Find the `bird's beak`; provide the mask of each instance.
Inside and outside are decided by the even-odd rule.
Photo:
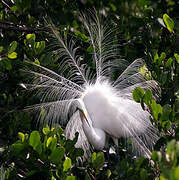
[[[90,126],[90,125],[86,116],[83,110],[79,108],[78,109],[80,112],[83,118],[85,119],[89,126]]]

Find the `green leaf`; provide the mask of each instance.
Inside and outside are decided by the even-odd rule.
[[[44,50],[45,46],[45,41],[40,41],[42,42],[37,42],[35,46],[37,53],[38,54],[39,54]]]
[[[33,39],[35,42],[35,34],[34,33],[32,34],[27,34],[26,37],[27,40]]]
[[[64,158],[65,151],[64,147],[58,147],[54,149],[50,155],[50,157],[49,157],[52,162],[58,165],[62,160],[63,156]]]
[[[13,41],[10,45],[8,49],[9,49],[8,52],[8,54],[10,54],[16,50],[17,46],[17,42],[15,41]]]
[[[87,49],[88,54],[89,53],[92,53],[94,50],[93,46],[89,46]]]
[[[152,62],[156,63],[159,58],[158,53],[156,52],[154,57],[154,61]]]
[[[152,92],[151,91],[147,89],[145,92],[144,96],[144,100],[145,104],[149,106],[151,103],[153,98],[152,97]]]
[[[75,35],[81,38],[81,40],[83,40],[85,42],[89,42],[89,38],[84,34],[79,31],[75,31]]]
[[[154,162],[157,161],[157,152],[155,151],[153,151],[151,157],[151,158]]]
[[[166,66],[169,67],[171,67],[173,61],[172,57],[171,59],[170,57],[166,63]]]
[[[96,170],[100,169],[103,165],[105,160],[104,155],[104,153],[103,152],[99,152],[98,154],[97,152],[96,159],[94,156],[95,159],[92,160],[92,164],[93,166]]]
[[[92,161],[93,164],[96,159],[96,152],[93,152],[92,155],[91,159]]]
[[[48,125],[47,125],[45,129],[44,127],[42,131],[44,135],[48,135],[50,131],[50,129]]]
[[[168,74],[166,72],[162,74],[161,79],[161,84],[163,85],[167,82]]]
[[[151,105],[152,110],[152,114],[155,119],[157,120],[159,116],[159,114],[162,114],[162,107],[159,103],[158,105],[153,99]]]
[[[175,169],[175,179],[177,180],[179,177],[179,167],[178,165]]]
[[[3,65],[4,66],[6,70],[11,70],[12,68],[12,66],[10,60],[6,57],[2,59],[4,60],[2,61]]]
[[[71,159],[67,157],[64,162],[63,165],[63,170],[64,172],[68,171],[71,167]]]
[[[9,59],[13,59],[17,58],[17,53],[15,52],[11,52],[13,53],[8,53],[8,57]]]
[[[144,90],[142,88],[138,87],[136,87],[133,92],[133,98],[136,102],[140,102],[142,98],[144,95]]]
[[[151,75],[146,66],[145,64],[144,66],[142,66],[139,70],[139,71],[143,76],[144,77],[148,78],[146,79],[151,79]]]
[[[23,151],[24,147],[24,144],[18,142],[16,143],[11,145],[10,150],[13,152],[18,154],[22,152],[20,151]]]
[[[22,132],[18,132],[19,139],[23,142],[24,142],[25,138],[25,136]]]
[[[68,176],[67,175],[66,180],[75,180],[77,178],[74,176]]]
[[[171,106],[168,104],[167,104],[163,106],[162,111],[162,119],[165,120],[169,120],[169,116],[171,111],[172,111]]]
[[[147,171],[143,168],[141,169],[140,170],[140,178],[143,180],[147,179]]]
[[[173,153],[172,152],[175,148],[176,141],[177,140],[173,139],[167,143],[167,153],[169,154]]]
[[[40,65],[40,63],[38,59],[36,58],[34,62],[35,63],[39,65]]]
[[[50,137],[47,139],[47,143],[46,146],[50,148],[52,151],[56,148],[57,140],[55,137]]]
[[[163,60],[166,58],[166,53],[164,52],[163,51],[160,55],[159,59],[162,61]]]
[[[30,177],[29,178],[33,175],[39,172],[37,171],[39,170],[32,170],[28,172],[27,171],[26,177]]]
[[[167,28],[170,32],[173,32],[174,26],[174,21],[166,14],[164,14],[163,17],[164,23],[166,24]]]
[[[35,151],[37,151],[40,155],[41,151],[41,140],[40,135],[38,131],[35,131],[31,132],[29,139],[29,145],[31,145]]]
[[[14,6],[11,7],[11,10],[15,12],[18,11],[18,7],[14,5]]]
[[[3,46],[0,46],[0,54],[3,50]]]
[[[110,178],[111,174],[112,174],[110,169],[107,170],[107,174],[108,180]]]
[[[175,57],[178,64],[179,64],[179,56],[176,52],[174,55],[174,57]]]

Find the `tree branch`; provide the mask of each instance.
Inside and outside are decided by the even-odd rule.
[[[50,28],[48,27],[43,27],[35,28],[27,27],[23,25],[19,25],[11,23],[5,22],[0,22],[0,29],[9,30],[9,31],[11,30],[20,31],[31,32],[46,31],[46,32],[50,31]]]

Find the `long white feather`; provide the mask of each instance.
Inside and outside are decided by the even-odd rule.
[[[58,54],[60,59],[62,68],[60,74],[54,72],[45,67],[32,63],[36,70],[23,70],[33,76],[33,80],[31,79],[30,83],[23,84],[27,89],[36,91],[41,100],[40,104],[25,108],[28,110],[33,110],[44,111],[40,113],[40,119],[44,122],[52,125],[57,123],[64,124],[68,123],[65,130],[66,137],[71,139],[75,137],[75,133],[79,131],[79,137],[76,146],[84,149],[86,158],[91,152],[91,147],[83,130],[79,112],[74,113],[77,107],[82,106],[83,110],[88,114],[90,124],[95,128],[99,128],[114,139],[119,137],[130,138],[137,155],[138,154],[150,157],[150,152],[158,138],[156,129],[149,121],[150,114],[146,111],[143,110],[139,104],[133,101],[132,96],[132,92],[134,88],[139,86],[143,88],[152,90],[154,98],[158,98],[160,93],[160,89],[157,83],[153,80],[148,80],[139,70],[144,66],[145,62],[141,59],[135,60],[132,64],[128,66],[124,72],[114,81],[111,76],[113,71],[121,67],[124,62],[119,56],[117,52],[117,46],[115,43],[113,33],[106,24],[103,24],[100,20],[96,12],[94,13],[90,12],[89,14],[83,14],[79,17],[87,31],[94,52],[92,56],[96,69],[96,75],[94,75],[90,68],[83,61],[81,57],[77,52],[74,41],[67,42],[62,40],[57,31],[53,27],[52,29],[55,42],[52,46],[56,48],[55,54]],[[69,70],[67,78],[62,74],[67,70]],[[71,116],[71,118],[68,122],[69,116]]]

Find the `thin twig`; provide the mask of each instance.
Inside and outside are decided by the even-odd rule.
[[[48,27],[43,27],[35,28],[27,27],[23,25],[19,25],[7,22],[0,22],[0,29],[8,30],[11,31],[9,30],[22,31],[35,32],[42,31],[46,31],[46,32],[50,31],[50,28]]]

